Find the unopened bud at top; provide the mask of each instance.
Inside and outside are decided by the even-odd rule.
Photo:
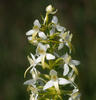
[[[48,5],[46,8],[46,12],[49,13],[50,13],[54,10],[53,9],[52,5]]]

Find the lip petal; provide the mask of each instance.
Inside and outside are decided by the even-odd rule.
[[[44,32],[39,32],[38,34],[40,38],[45,39],[47,39],[47,37]]]
[[[66,64],[64,64],[64,70],[63,75],[66,76],[68,74],[69,70],[69,66]]]
[[[66,85],[72,83],[70,81],[64,78],[58,78],[58,81],[60,85]]]
[[[47,82],[43,88],[43,90],[45,90],[52,87],[53,85],[53,81],[51,80]]]
[[[26,35],[32,35],[35,31],[31,29],[31,31],[30,29],[27,33],[26,31]]]
[[[48,60],[55,59],[55,56],[49,53],[46,54],[46,59]]]

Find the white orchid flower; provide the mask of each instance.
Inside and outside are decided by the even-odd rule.
[[[37,97],[38,99],[38,94],[30,94],[30,99],[28,100],[38,100]]]
[[[51,23],[52,21],[52,26],[50,27],[52,27],[50,31],[50,36],[54,34],[56,29],[57,31],[62,32],[66,30],[65,28],[59,25],[57,16],[53,16],[52,20]]]
[[[37,82],[35,80],[31,79],[26,81],[25,80],[24,85],[28,85],[29,86],[27,90],[29,91],[30,90],[31,91],[30,98],[29,100],[39,100],[37,99],[38,97],[38,93],[39,89],[37,88],[35,84]]]
[[[52,21],[51,22],[56,26],[54,27],[58,30],[57,31],[61,32],[66,30],[65,27],[59,25],[57,16],[53,16]]]
[[[33,67],[30,72],[32,75],[32,77],[33,79],[28,80],[24,82],[24,85],[30,85],[34,87],[36,83],[40,82],[39,83],[39,86],[41,84],[42,86],[41,81],[43,83],[45,80],[43,78],[39,77],[40,72],[35,69],[37,68]]]
[[[38,89],[35,85],[34,87],[31,87],[30,90],[31,90],[30,99],[28,100],[38,100]]]
[[[62,31],[59,36],[60,36],[60,40],[59,41],[61,42],[58,47],[58,50],[62,49],[64,46],[65,44],[70,50],[71,53],[71,46],[72,34],[68,34],[71,32],[69,31],[66,32]]]
[[[26,33],[26,34],[28,37],[29,35],[28,40],[32,40],[32,38],[34,38],[37,34],[38,33],[41,26],[39,21],[40,20],[36,19],[33,24],[34,24],[33,29],[32,29],[27,32]]]
[[[37,73],[35,66],[39,64],[40,60],[40,58],[38,58],[36,59],[34,55],[31,53],[31,57],[32,57],[31,59],[28,55],[28,60],[30,64],[30,65],[26,70],[24,74],[24,77],[26,77],[26,73],[29,72],[27,71],[31,69],[31,72],[34,73],[34,72]],[[32,74],[33,78],[35,78],[34,74]]]
[[[31,87],[31,91],[30,100],[38,100],[38,91],[39,91],[37,87]]]
[[[77,75],[78,73],[77,68],[75,66],[80,64],[80,61],[76,60],[72,60],[70,54],[69,56],[67,52],[63,57],[65,63],[64,66],[64,70],[63,74],[64,76],[68,74],[69,70],[69,65],[76,73]]]
[[[36,54],[40,57],[37,58],[41,61],[42,64],[42,67],[45,68],[44,66],[45,56],[47,60],[50,60],[55,59],[55,56],[51,54],[46,52],[49,47],[49,45],[48,44],[44,45],[41,43],[39,43],[36,50]]]
[[[68,34],[71,32],[67,31],[69,32],[65,32],[66,30],[66,28],[61,26],[58,24],[58,20],[57,16],[53,16],[52,21],[50,21],[54,24],[50,32],[50,34],[56,33],[55,32],[53,27],[55,27],[57,30],[58,31],[60,32],[60,36],[59,34],[60,38],[59,41],[62,43],[59,43],[58,50],[62,49],[64,47],[64,43],[67,47],[69,47],[70,50],[71,44],[70,43],[72,38],[72,34]]]
[[[33,24],[34,24],[33,29],[32,29],[27,32],[26,33],[27,37],[28,35],[28,40],[34,42],[32,43],[37,43],[36,37],[37,33],[39,37],[43,39],[46,39],[47,37],[44,32],[41,32],[40,29],[41,25],[38,19],[36,19]]]
[[[80,94],[78,89],[74,89],[68,100],[80,100]]]
[[[43,88],[43,90],[45,90],[54,86],[57,92],[60,93],[59,86],[60,85],[66,85],[72,83],[70,81],[64,78],[58,78],[57,73],[55,70],[51,70],[50,72],[51,78],[51,80],[47,82]]]

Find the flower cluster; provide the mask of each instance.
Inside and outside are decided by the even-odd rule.
[[[72,34],[64,27],[59,24],[57,16],[54,16],[54,15],[57,11],[51,6],[53,5],[50,5],[46,7],[46,14],[44,18],[42,16],[43,22],[41,25],[38,19],[35,20],[33,24],[33,28],[27,32],[26,33],[28,40],[32,45],[33,46],[37,47],[36,48],[35,54],[32,53],[27,57],[30,64],[28,68],[26,70],[24,74],[24,76],[25,78],[28,72],[32,75],[30,79],[24,82],[25,85],[29,85],[28,86],[27,90],[30,92],[30,100],[65,100],[64,97],[66,95],[68,100],[80,100],[80,94],[79,89],[75,81],[76,77],[77,75],[78,77],[78,71],[76,67],[76,66],[80,64],[80,62],[76,60],[72,60],[71,54],[72,48],[71,39],[72,41]]]

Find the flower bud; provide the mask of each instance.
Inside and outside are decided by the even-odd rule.
[[[52,5],[48,5],[46,8],[46,12],[49,13],[50,13],[54,10],[53,9]]]

